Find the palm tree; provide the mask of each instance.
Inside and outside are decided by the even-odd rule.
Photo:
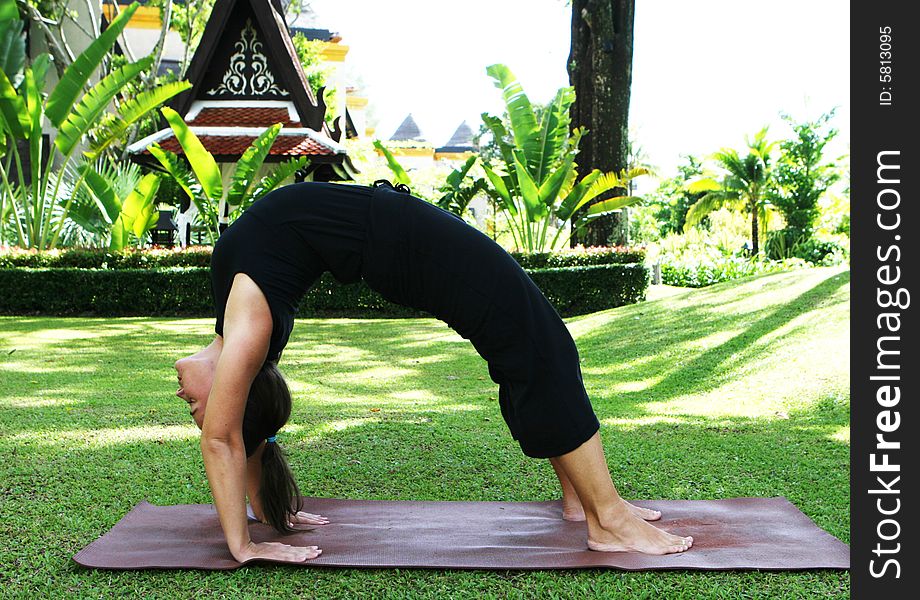
[[[735,149],[722,149],[712,156],[726,173],[721,182],[712,177],[705,177],[691,182],[687,188],[690,193],[706,193],[690,207],[686,219],[685,230],[696,225],[708,214],[722,207],[726,207],[751,213],[751,227],[752,253],[756,256],[759,251],[760,222],[766,222],[768,207],[767,193],[772,177],[770,153],[776,143],[766,141],[767,129],[766,126],[752,138],[745,137],[749,153],[742,158]]]

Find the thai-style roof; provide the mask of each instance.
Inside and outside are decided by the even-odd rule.
[[[422,134],[411,113],[410,113],[401,124],[390,138],[390,141],[410,141],[427,142],[427,141]]]
[[[186,75],[193,88],[173,98],[170,104],[184,119],[205,147],[220,162],[236,161],[255,138],[274,123],[282,123],[282,129],[265,160],[269,162],[283,160],[293,156],[310,156],[315,168],[327,164],[316,176],[331,179],[349,179],[355,171],[344,148],[338,142],[341,131],[331,131],[324,121],[326,109],[321,92],[316,97],[308,84],[295,50],[278,0],[217,0]],[[182,150],[170,128],[165,128],[130,146],[128,150],[138,162],[153,162],[146,147],[155,141],[165,148],[182,155]]]
[[[435,149],[439,153],[451,153],[474,152],[478,151],[478,147],[473,138],[474,132],[465,120],[463,121],[445,145]]]

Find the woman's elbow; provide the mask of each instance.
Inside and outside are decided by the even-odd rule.
[[[229,452],[231,454],[243,449],[243,444],[242,437],[240,433],[212,431],[203,431],[201,436],[200,443],[201,449],[203,454],[221,454]]]

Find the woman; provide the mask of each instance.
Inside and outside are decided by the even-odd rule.
[[[409,195],[408,188],[379,181],[372,187],[316,183],[297,184],[277,189],[256,202],[223,233],[214,248],[211,267],[212,288],[217,316],[214,341],[205,349],[176,363],[180,386],[177,395],[189,403],[191,413],[200,428],[203,459],[218,515],[232,555],[240,562],[256,559],[298,562],[320,555],[317,547],[294,547],[279,543],[253,544],[247,531],[247,494],[255,517],[287,532],[296,524],[324,525],[328,519],[300,511],[298,490],[274,437],[290,415],[291,396],[276,366],[292,330],[297,304],[325,270],[344,283],[362,280],[390,301],[427,311],[468,339],[488,364],[491,378],[500,385],[499,401],[503,417],[527,456],[549,459],[563,488],[563,519],[588,521],[588,548],[601,551],[636,551],[655,554],[682,552],[692,546],[692,538],[671,535],[645,522],[661,518],[658,512],[631,505],[620,498],[610,478],[598,432],[599,425],[582,383],[577,348],[558,314],[516,262],[493,241],[452,214]]]

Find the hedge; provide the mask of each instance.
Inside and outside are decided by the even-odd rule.
[[[0,269],[0,314],[33,315],[156,316],[184,316],[213,317],[208,268],[162,269]],[[529,270],[530,276],[563,316],[582,314],[619,306],[644,299],[649,279],[648,269],[642,264],[613,265]],[[341,285],[326,273],[305,297],[300,306],[299,316],[327,315],[385,317],[420,316],[424,313],[390,303],[363,283]]]
[[[94,269],[151,269],[181,267],[210,267],[211,246],[193,246],[184,249],[152,248],[140,250],[130,249],[120,252],[112,252],[102,249],[86,249],[78,248],[41,252],[11,248],[0,248],[0,268],[71,268]],[[530,270],[537,269],[614,264],[642,263],[645,258],[645,249],[619,247],[593,247],[557,252],[531,253],[510,253],[523,268]]]

